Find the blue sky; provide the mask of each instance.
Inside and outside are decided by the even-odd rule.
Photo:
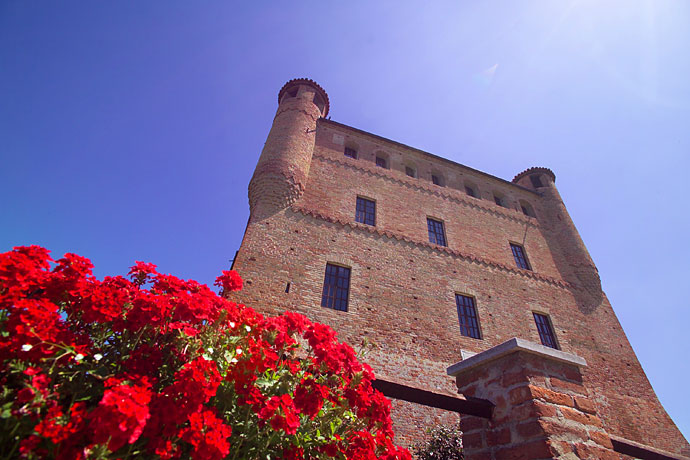
[[[0,2],[0,251],[22,244],[41,244],[58,256],[71,251],[93,259],[97,275],[124,274],[136,259],[156,263],[162,271],[209,283],[225,268],[239,246],[248,215],[247,186],[275,112],[278,89],[290,78],[309,77],[319,82],[330,95],[332,119],[437,154],[506,179],[531,166],[547,166],[557,174],[557,186],[600,271],[605,290],[657,394],[686,437],[690,437],[690,398],[686,395],[690,373],[690,302],[687,294],[690,252],[687,174],[690,167],[690,3],[679,0],[574,1],[352,2],[37,2],[8,0]]]

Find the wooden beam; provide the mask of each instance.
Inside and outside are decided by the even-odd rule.
[[[489,419],[491,417],[494,404],[489,401],[477,398],[463,399],[458,397],[454,397],[416,388],[401,384],[378,379],[371,383],[374,388],[380,391],[387,397],[406,401],[467,415],[471,415]]]
[[[610,438],[613,445],[614,451],[626,455],[644,460],[688,460],[688,457],[667,452],[616,436],[611,435]]]

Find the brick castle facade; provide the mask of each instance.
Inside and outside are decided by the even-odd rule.
[[[602,289],[598,271],[576,229],[557,190],[554,173],[545,168],[530,168],[509,181],[325,118],[330,106],[326,92],[312,80],[299,79],[288,82],[279,92],[279,106],[249,187],[250,218],[234,266],[246,281],[240,300],[273,315],[290,309],[332,326],[342,339],[357,348],[364,340],[374,345],[365,358],[380,379],[414,394],[417,389],[434,398],[485,403],[492,408],[492,416],[461,415],[468,458],[620,458],[621,452],[648,458],[684,458],[690,447],[656,397]],[[459,411],[437,404],[410,402],[420,395],[393,399],[393,416],[398,442],[412,444],[432,425],[457,422]],[[510,451],[535,451],[527,456],[510,456]]]

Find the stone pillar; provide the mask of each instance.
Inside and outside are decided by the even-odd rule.
[[[582,382],[581,368],[586,366],[585,360],[575,355],[535,344],[521,339],[514,338],[502,344],[464,360],[448,368],[448,374],[456,377],[459,392],[468,398],[479,398],[491,401],[495,405],[491,419],[462,415],[463,444],[466,460],[594,459],[601,460],[620,460],[620,455],[614,452],[611,441]]]

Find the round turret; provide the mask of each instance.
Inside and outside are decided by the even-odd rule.
[[[254,173],[249,185],[250,219],[262,219],[270,216],[294,203],[302,194],[306,185],[315,143],[316,124],[318,119],[325,116],[329,110],[329,100],[325,91],[314,81],[304,78],[291,80],[282,87],[278,95],[278,109]]]
[[[587,292],[590,299],[586,301],[591,309],[601,296],[601,281],[596,267],[570,216],[560,195],[555,185],[555,174],[550,169],[542,167],[532,167],[516,175],[512,182],[537,192],[542,196],[542,208],[545,215],[544,223],[548,230],[547,239],[555,240],[557,246],[562,250],[564,266],[560,263],[562,273],[575,285]]]

